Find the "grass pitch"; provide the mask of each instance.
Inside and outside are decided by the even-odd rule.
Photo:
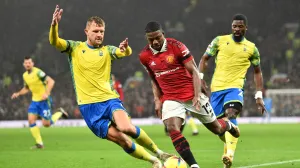
[[[41,131],[43,139],[45,145],[45,149],[39,150],[30,150],[30,147],[35,143],[28,128],[16,129],[0,129],[0,168],[150,168],[152,164],[135,159],[129,156],[118,146],[110,142],[98,138],[87,128],[57,128],[42,128]],[[255,167],[286,168],[300,168],[300,124],[294,124],[277,125],[271,124],[259,124],[257,125],[240,125],[241,133],[234,161],[233,168],[250,166]],[[192,136],[190,128],[187,125],[184,134],[189,141],[193,152],[201,168],[222,168],[221,158],[223,151],[223,145],[218,138],[207,130],[203,126],[199,126],[200,132],[199,136]],[[142,127],[157,144],[162,149],[168,152],[177,154],[173,146],[169,137],[165,136],[162,126],[158,125],[156,126],[148,126]]]

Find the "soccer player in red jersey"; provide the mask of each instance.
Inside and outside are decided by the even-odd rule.
[[[180,127],[184,123],[186,115],[186,110],[190,111],[193,117],[198,118],[209,130],[218,135],[228,131],[234,136],[239,137],[239,130],[229,121],[219,119],[217,120],[209,101],[208,97],[201,93],[201,78],[193,57],[187,47],[183,43],[171,38],[165,38],[161,25],[157,22],[149,22],[145,29],[146,37],[149,44],[142,50],[139,57],[141,62],[148,72],[152,80],[152,87],[154,95],[155,107],[156,114],[162,119],[168,131],[170,137],[176,150],[191,168],[197,168],[199,167],[190,149],[189,143],[180,131]]]
[[[116,76],[112,74],[111,78],[112,77],[113,86],[114,88],[118,93],[120,97],[119,98],[123,103],[124,99],[124,94],[121,82],[114,77]]]

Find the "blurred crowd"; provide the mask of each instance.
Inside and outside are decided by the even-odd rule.
[[[247,0],[243,1],[237,1],[233,4],[226,1],[208,0],[201,1],[197,0],[180,0],[175,2],[171,0],[162,1],[114,0],[94,1],[75,1],[71,3],[67,0],[62,0],[59,4],[64,10],[63,18],[59,28],[61,37],[71,39],[85,41],[85,36],[83,31],[86,20],[89,16],[96,15],[103,17],[106,22],[106,33],[105,44],[117,45],[127,36],[133,51],[133,56],[114,62],[112,69],[118,81],[123,84],[124,98],[124,104],[130,114],[134,117],[145,117],[154,116],[154,108],[152,91],[149,78],[139,62],[138,53],[146,44],[143,29],[148,21],[156,20],[162,23],[167,37],[174,37],[187,45],[198,63],[207,46],[215,36],[230,33],[231,17],[236,13],[243,13],[248,17],[249,25],[246,37],[257,45],[261,55],[261,62],[266,88],[270,89],[277,88],[300,88],[300,76],[298,72],[300,68],[300,25],[299,14],[300,2],[287,0],[283,1],[278,0],[254,1]],[[29,0],[25,1],[0,1],[0,16],[10,15],[1,20],[10,26],[1,26],[0,47],[0,120],[26,119],[28,106],[30,102],[30,94],[13,101],[9,98],[12,93],[22,88],[23,58],[28,55],[32,56],[36,65],[57,81],[52,94],[55,108],[62,106],[70,113],[73,118],[81,118],[76,104],[72,81],[66,56],[56,51],[48,42],[48,32],[53,10],[57,2],[53,1],[46,2]],[[252,68],[250,68],[244,90],[245,106],[242,116],[258,116],[256,109],[254,97],[255,91]],[[287,111],[300,109],[293,103],[299,104],[299,96],[293,96],[290,104],[283,103],[282,108]],[[214,68],[212,65],[205,75],[205,80],[209,85]],[[123,7],[112,10],[106,7],[118,5]],[[28,11],[26,6],[30,5],[33,9]],[[173,10],[165,11],[166,6]],[[24,28],[20,33],[20,26]],[[86,5],[90,8],[81,8]],[[213,60],[209,64],[214,65]]]

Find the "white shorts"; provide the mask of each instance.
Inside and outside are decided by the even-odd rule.
[[[201,108],[200,110],[196,110],[196,109],[192,104],[192,100],[185,102],[181,102],[170,100],[168,100],[164,101],[162,109],[162,119],[163,121],[169,118],[173,117],[177,117],[181,118],[185,120],[186,116],[186,111],[190,111],[192,116],[199,119],[200,122],[205,123],[209,123],[213,122],[216,118],[216,117],[213,110],[211,105],[209,102],[209,98],[203,94],[202,94],[200,98]]]

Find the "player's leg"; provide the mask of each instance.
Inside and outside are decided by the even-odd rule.
[[[187,140],[181,132],[180,129],[182,125],[185,120],[186,114],[186,110],[183,105],[184,104],[174,101],[170,101],[168,100],[163,103],[162,112],[162,119],[167,128],[167,130],[171,139],[176,150],[189,166],[193,168],[197,168],[199,167],[196,161],[194,156],[191,151],[190,146]]]
[[[214,111],[209,101],[208,97],[202,94],[201,97],[201,108],[202,109],[198,110],[193,106],[192,107],[192,102],[190,101],[184,103],[185,107],[186,108],[191,112],[192,116],[197,118],[203,123],[205,127],[215,134],[217,135],[221,135],[225,133],[225,131],[231,131],[236,129],[230,121],[228,121],[221,119],[216,119],[216,117],[214,113]]]
[[[158,158],[148,153],[143,147],[138,144],[135,143],[128,137],[123,133],[118,130],[114,125],[110,125],[108,129],[107,138],[108,140],[113,142],[117,144],[123,148],[125,152],[132,156],[133,157],[147,161],[151,162],[153,164],[153,168],[161,168],[162,166],[162,165]]]
[[[182,133],[185,127],[186,123],[187,122],[185,122],[181,125],[180,130]],[[168,129],[167,131],[167,127],[168,126],[164,125],[164,130],[166,135],[169,136]],[[193,135],[194,135],[194,134],[193,133]]]
[[[55,124],[55,122],[61,118],[67,119],[69,116],[69,115],[62,107],[58,107],[60,108],[56,109],[51,117],[51,124]],[[52,112],[53,102],[51,97],[49,97],[46,102],[47,102],[46,106],[49,106],[47,107],[51,110],[51,114]]]
[[[114,142],[123,147],[125,151],[131,155],[140,159],[142,159],[153,162],[155,168],[160,168],[161,164],[159,160],[154,157],[153,157],[148,153],[140,146],[136,144],[132,143],[132,141],[123,133],[118,130],[115,125],[111,123],[112,119],[111,103],[110,99],[109,101],[99,103],[80,105],[79,108],[82,115],[86,123],[93,133],[97,136],[103,139],[107,139]]]
[[[229,90],[224,99],[225,104],[224,102],[225,117],[226,117],[237,127],[238,124],[236,119],[239,114],[241,113],[243,105],[242,106],[243,100],[243,91],[240,89],[229,89]],[[226,154],[224,154],[222,158],[223,162],[227,167],[231,167],[233,161],[234,155],[236,148],[238,140],[238,138],[232,135],[235,135],[231,132],[230,134],[228,133],[225,134],[226,147],[227,149]]]
[[[40,149],[44,147],[43,144],[42,138],[41,136],[39,127],[36,125],[36,121],[38,117],[38,115],[37,102],[32,102],[29,107],[28,112],[28,119],[30,130],[31,133],[35,140],[36,144],[36,145],[31,148],[36,148]]]
[[[53,115],[51,114],[52,110],[51,111],[52,104],[52,100],[53,99],[49,98],[46,100],[42,101],[38,103],[38,113],[42,118],[42,123],[44,127],[49,127],[53,124],[66,113],[67,114],[61,107],[58,112],[54,113]]]
[[[190,126],[192,129],[192,135],[194,135],[194,136],[199,134],[199,132],[196,124],[194,119],[191,115],[189,111],[186,112],[187,117],[186,118],[187,122]]]
[[[137,126],[134,126],[131,122],[125,109],[121,103],[121,101],[117,99],[113,99],[110,104],[110,108],[113,113],[112,114],[112,119],[115,124],[116,124],[118,129],[122,132],[132,137],[137,143],[153,152],[153,153],[157,154],[160,159],[164,160],[173,155],[171,155],[160,150],[150,137],[147,134],[144,130]]]

